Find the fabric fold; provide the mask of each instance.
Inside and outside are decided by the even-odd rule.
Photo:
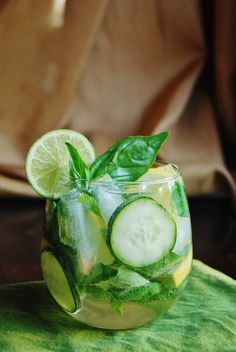
[[[121,331],[100,330],[83,325],[62,311],[53,300],[43,282],[36,282],[0,286],[0,344],[2,352],[11,352],[15,350],[26,352],[39,352],[48,350],[53,351],[97,351],[106,352],[110,351],[149,352],[171,352],[197,352],[214,351],[227,352],[236,350],[236,307],[235,303],[236,283],[233,279],[217,271],[198,261],[194,260],[189,282],[183,294],[177,303],[160,319],[137,329]]]

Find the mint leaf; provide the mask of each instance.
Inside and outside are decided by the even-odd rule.
[[[118,141],[102,155],[95,160],[90,169],[92,179],[108,174],[117,181],[135,181],[144,174],[145,174],[155,161],[158,151],[168,136],[169,132],[166,131],[159,134],[150,136],[129,136]]]
[[[159,295],[161,291],[161,287],[159,283],[155,282],[154,283],[144,284],[146,285],[133,287],[123,290],[110,290],[110,291],[115,298],[120,301],[127,301],[132,302],[145,303],[158,299],[158,295]]]
[[[65,144],[66,144],[68,151],[70,155],[70,174],[73,179],[77,179],[84,180],[88,179],[89,171],[88,167],[87,166],[80,155],[76,148],[72,145],[70,143],[66,142]]]
[[[84,288],[84,289],[87,294],[96,298],[106,300],[109,299],[109,301],[111,296],[110,293],[103,289],[95,285],[86,285]]]
[[[157,262],[147,266],[140,268],[136,268],[136,271],[144,277],[150,280],[154,280],[160,276],[164,274],[180,263],[182,260],[182,256],[180,256],[172,252],[165,257]]]
[[[85,287],[84,285],[83,291],[84,293],[94,297],[97,299],[104,300],[106,300],[110,302],[112,308],[115,312],[120,314],[123,313],[121,305],[122,305],[122,302],[118,301],[109,291],[107,291],[104,289],[95,285],[86,285]]]
[[[86,193],[81,193],[77,198],[78,200],[86,209],[91,211],[95,213],[96,215],[101,216],[100,208],[99,207],[98,203],[94,197]]]
[[[80,284],[93,284],[98,283],[101,281],[107,280],[113,277],[117,274],[117,270],[110,267],[101,263],[98,263],[92,270],[88,275],[81,276],[80,280]]]
[[[166,286],[162,279],[161,286],[161,290],[158,296],[158,300],[162,301],[166,301],[170,299],[174,299],[179,295],[181,294],[186,285],[188,281],[188,275],[181,284],[177,287],[170,285],[170,283],[168,280]]]
[[[106,174],[107,169],[113,158],[116,151],[118,144],[119,146],[119,141],[118,141],[110,147],[107,151],[100,156],[95,159],[90,168],[90,177],[91,179],[95,179],[102,176]]]
[[[123,312],[122,306],[122,302],[118,301],[117,299],[112,296],[111,297],[110,301],[112,309],[117,313],[122,314]]]

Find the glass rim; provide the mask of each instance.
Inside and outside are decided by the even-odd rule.
[[[156,165],[160,164],[164,166],[165,165],[171,165],[175,171],[176,172],[172,175],[167,177],[160,178],[154,179],[156,180],[127,181],[118,181],[114,180],[113,182],[111,181],[104,181],[97,179],[90,181],[89,184],[91,186],[101,186],[108,187],[115,183],[118,187],[119,185],[126,186],[137,186],[159,184],[168,182],[173,181],[181,175],[182,171],[180,167],[174,163],[166,161],[167,160],[158,160],[152,165]]]

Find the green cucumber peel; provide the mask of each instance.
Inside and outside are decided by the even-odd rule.
[[[183,184],[179,181],[176,181],[173,186],[172,195],[171,194],[173,207],[173,212],[180,216],[186,217],[189,216],[189,209],[187,200]]]
[[[174,247],[176,240],[177,233],[176,230],[176,224],[173,218],[172,217],[163,206],[154,200],[150,197],[145,195],[141,195],[139,196],[135,196],[129,199],[128,199],[119,205],[113,213],[110,219],[108,224],[106,238],[106,242],[111,252],[114,256],[116,259],[118,263],[124,264],[128,267],[138,272],[137,267],[133,265],[126,260],[120,255],[118,256],[116,252],[115,252],[111,242],[112,240],[112,236],[114,225],[116,225],[117,218],[121,215],[122,217],[122,212],[130,205],[135,202],[143,200],[150,201],[156,205],[158,207],[163,210],[163,211],[169,218],[171,222],[173,229],[173,240],[170,247],[166,249],[166,250],[162,255],[155,263],[147,265],[143,265],[139,267],[140,269],[148,267],[155,264],[160,261],[168,255]],[[142,274],[140,270],[141,276]]]

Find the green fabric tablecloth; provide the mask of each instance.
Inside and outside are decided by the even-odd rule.
[[[43,282],[38,282],[13,285],[5,285],[0,288],[0,352],[20,352],[48,351],[69,352],[76,351],[80,352],[101,351],[115,352],[120,351],[127,352],[131,351],[140,352],[158,351],[163,352],[186,352],[203,351],[236,352],[236,282],[232,279],[198,261],[194,261],[190,280],[184,293],[179,300],[162,319],[153,322],[143,327],[134,330],[120,331],[101,330],[85,326],[72,319],[55,304]]]

